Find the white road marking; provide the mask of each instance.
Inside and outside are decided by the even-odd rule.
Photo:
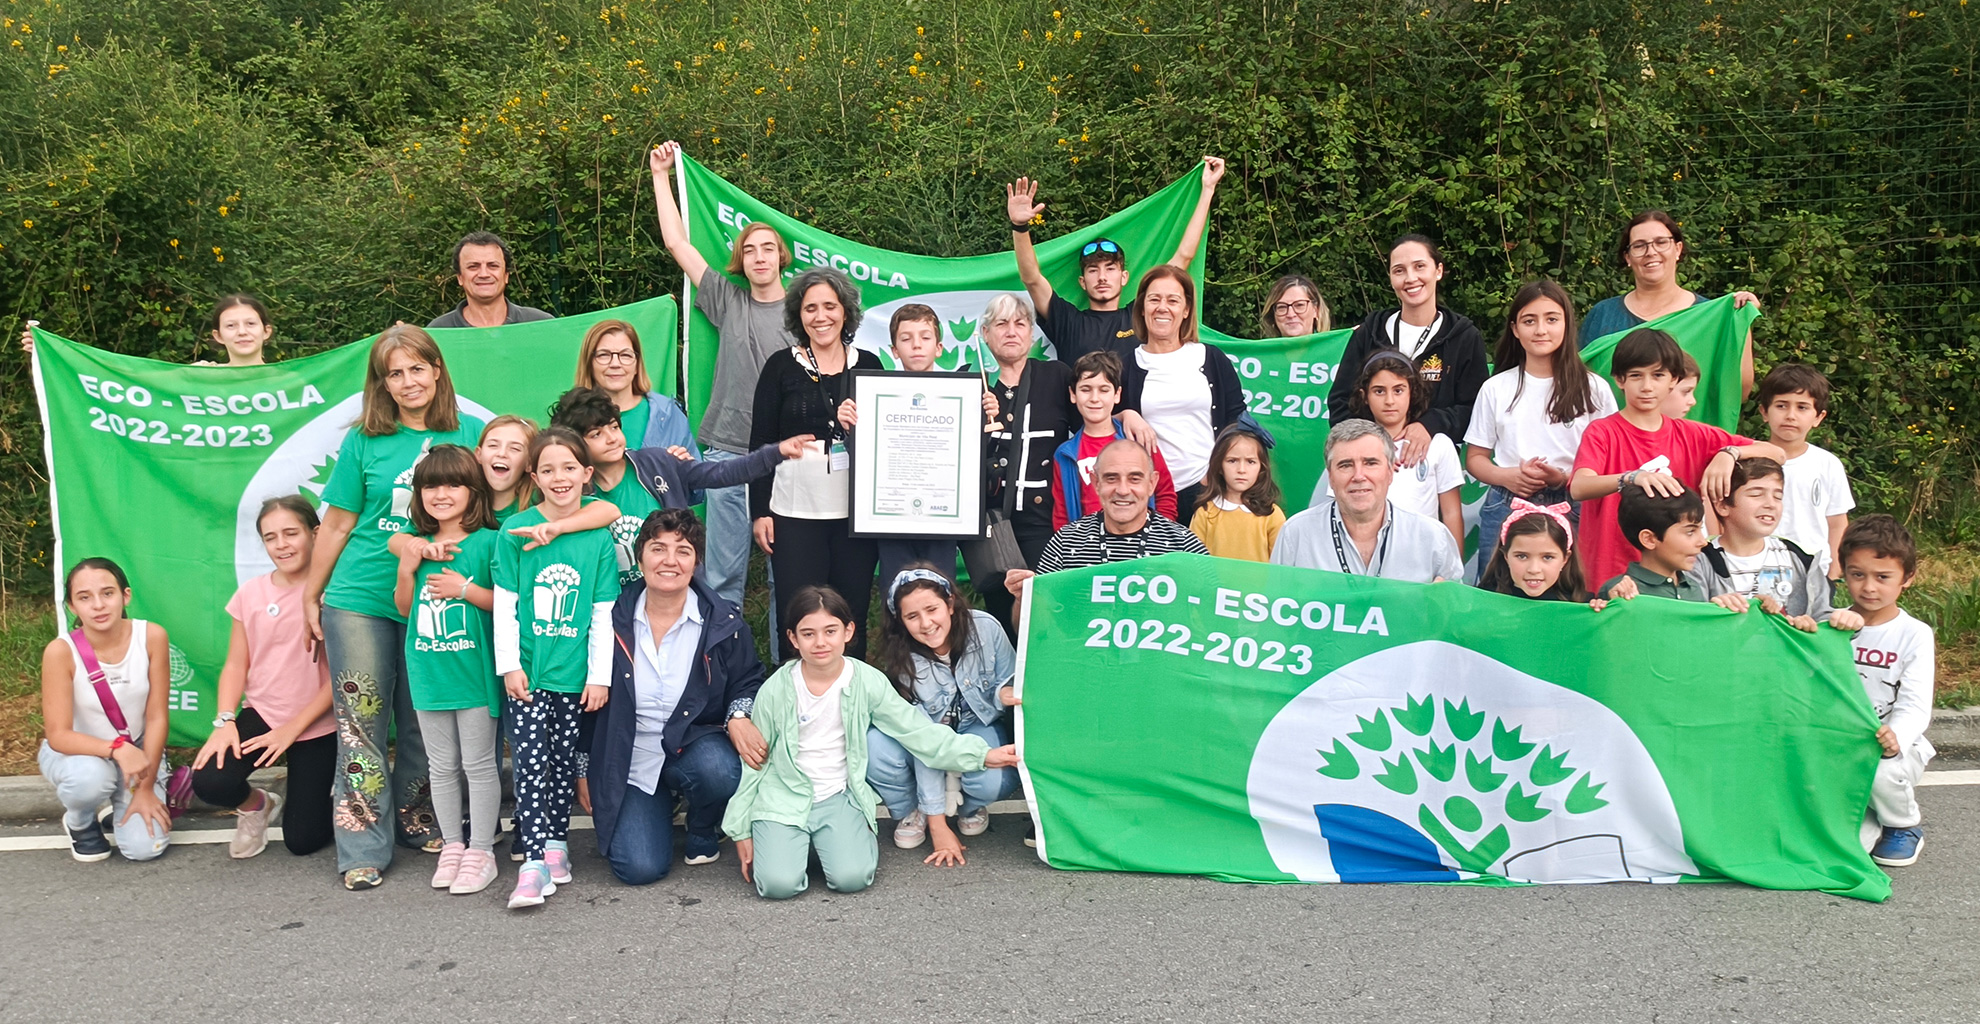
[[[1945,771],[1930,771],[1923,773],[1919,785],[1926,786],[1980,785],[1980,770],[1947,770]]]

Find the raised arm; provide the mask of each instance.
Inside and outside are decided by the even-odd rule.
[[[1207,222],[1207,218],[1216,188],[1225,171],[1226,163],[1223,158],[1204,155],[1201,189],[1197,205],[1186,227],[1177,249],[1169,264],[1180,269],[1187,269],[1196,257]]]
[[[1052,287],[1043,274],[1030,235],[1030,220],[1044,212],[1044,205],[1036,202],[1037,182],[1022,177],[1007,187],[1007,214],[1013,233],[1013,249],[1021,279],[1039,317],[1043,317],[1050,306],[1054,293]]]
[[[650,163],[658,220],[663,242],[688,279],[699,285],[710,265],[690,243],[685,223],[673,194],[669,176],[681,149],[678,143],[670,140],[650,151]]]

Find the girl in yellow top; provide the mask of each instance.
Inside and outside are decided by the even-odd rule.
[[[1267,562],[1286,517],[1278,503],[1281,493],[1272,478],[1266,443],[1261,436],[1243,424],[1233,423],[1220,432],[1213,449],[1199,505],[1189,525],[1214,556],[1259,562]]]

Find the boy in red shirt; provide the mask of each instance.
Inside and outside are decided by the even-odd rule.
[[[1620,412],[1592,422],[1582,437],[1571,476],[1570,497],[1582,503],[1578,549],[1586,579],[1609,580],[1621,574],[1639,555],[1623,536],[1617,519],[1619,486],[1632,482],[1655,496],[1675,497],[1688,486],[1704,495],[1707,507],[1726,499],[1732,466],[1737,459],[1763,457],[1778,460],[1783,456],[1778,446],[1734,435],[1712,425],[1666,416],[1660,409],[1684,375],[1684,354],[1670,334],[1645,327],[1626,335],[1613,352],[1612,373],[1625,398]]]
[[[1112,441],[1126,436],[1119,421],[1113,415],[1118,403],[1123,375],[1122,358],[1111,351],[1094,351],[1081,356],[1075,364],[1071,398],[1083,421],[1083,430],[1058,447],[1054,458],[1056,471],[1052,478],[1055,530],[1099,508],[1098,494],[1092,482],[1093,466],[1101,450]],[[1177,515],[1177,497],[1171,474],[1159,449],[1150,451],[1157,475],[1157,488],[1149,504],[1156,513],[1174,521]]]

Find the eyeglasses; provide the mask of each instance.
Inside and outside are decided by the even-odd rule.
[[[593,358],[594,362],[606,365],[626,364],[631,365],[637,363],[638,355],[630,351],[601,351],[594,352]]]
[[[1081,252],[1082,258],[1093,255],[1097,252],[1115,255],[1120,255],[1122,251],[1116,243],[1110,240],[1103,239],[1094,242],[1086,243]]]
[[[1314,303],[1310,300],[1303,299],[1294,301],[1277,303],[1270,308],[1274,316],[1295,315],[1302,315],[1313,308]]]
[[[1629,244],[1628,250],[1632,256],[1641,257],[1653,252],[1662,253],[1670,251],[1675,243],[1674,238],[1668,235],[1656,238],[1635,241]]]

